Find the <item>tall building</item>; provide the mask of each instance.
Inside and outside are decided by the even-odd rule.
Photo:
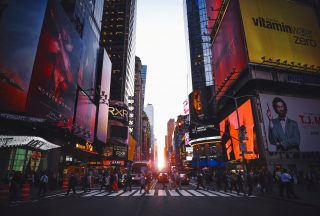
[[[167,131],[166,140],[166,144],[165,148],[166,156],[165,156],[167,160],[164,161],[170,162],[171,160],[171,156],[173,152],[173,136],[175,125],[175,120],[173,119],[169,119],[169,121],[167,123]],[[170,165],[168,164],[167,164],[168,166]]]
[[[142,137],[142,123],[143,103],[143,92],[142,85],[141,70],[142,66],[140,58],[136,56],[135,63],[135,85],[134,106],[134,114],[133,131],[133,135],[135,139],[137,142],[135,154],[135,160],[140,160],[141,151]]]
[[[149,151],[150,151],[151,155],[152,162],[154,159],[154,138],[155,140],[154,133],[154,108],[152,104],[147,104],[147,105],[144,109],[144,111],[148,117],[150,124],[150,128],[151,138],[150,136],[151,144],[150,142],[151,146],[149,147],[151,147]]]
[[[147,72],[147,65],[142,65],[141,70],[142,86],[142,99],[144,105],[145,91],[146,86]]]
[[[101,45],[106,48],[112,63],[112,79],[110,93],[110,99],[124,102],[124,103],[128,104],[129,97],[134,97],[135,61],[135,52],[136,18],[136,12],[137,0],[119,0],[113,1],[105,0],[102,21],[102,28],[100,42]]]

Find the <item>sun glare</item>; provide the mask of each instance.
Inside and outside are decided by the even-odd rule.
[[[158,145],[158,163],[157,161],[158,165],[158,169],[161,170],[163,169],[165,165],[164,158],[164,147],[162,145]]]

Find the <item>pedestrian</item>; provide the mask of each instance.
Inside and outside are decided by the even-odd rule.
[[[83,192],[87,192],[87,184],[88,186],[87,181],[87,175],[86,174],[82,176],[81,181],[82,189],[85,191]]]
[[[145,178],[146,176],[146,185],[145,189],[147,194],[149,194],[149,191],[151,187],[151,173],[146,173]]]
[[[106,175],[102,175],[101,178],[101,183],[100,192],[104,186],[106,190],[107,189],[106,180]]]
[[[288,170],[284,169],[283,170],[281,174],[281,180],[286,191],[287,198],[291,198],[290,183],[292,181],[292,177],[291,176],[287,171]]]
[[[74,196],[76,193],[75,189],[77,178],[76,180],[76,175],[75,177],[74,173],[71,173],[70,178],[69,176],[69,181],[67,193],[66,195],[69,195],[70,190],[72,189]]]
[[[239,196],[240,192],[244,192],[243,193],[245,197],[246,194],[243,187],[244,182],[244,178],[243,175],[241,171],[239,171],[237,175],[236,181],[237,185],[237,193]]]
[[[89,190],[90,191],[91,191],[92,185],[92,177],[90,173],[87,175],[87,187]]]
[[[146,187],[145,189],[146,185],[146,180],[144,174],[140,173],[138,174],[140,175],[138,175],[140,179],[140,187],[141,185],[140,190],[140,195],[142,192],[142,188],[146,193]]]
[[[251,196],[252,195],[254,180],[254,175],[253,171],[252,171],[248,173],[247,176],[246,182],[248,189],[248,196]]]
[[[183,189],[181,187],[181,177],[179,173],[177,171],[176,176],[176,180],[175,178],[176,182],[176,191]]]
[[[40,197],[42,192],[43,192],[43,196],[45,196],[46,192],[46,190],[48,182],[48,175],[47,177],[46,173],[43,172],[40,178],[40,181],[38,194]]]
[[[208,190],[212,189],[214,192],[215,188],[214,190],[213,180],[213,176],[211,175],[214,175],[210,172],[209,172],[205,174],[205,178],[207,189]]]
[[[125,177],[125,181],[124,179],[125,184],[124,191],[126,191],[128,186],[129,186],[129,191],[133,190],[132,189],[132,176],[130,172],[129,171]]]
[[[205,186],[203,184],[203,175],[200,171],[197,176],[197,188],[198,190],[200,185],[205,191]]]

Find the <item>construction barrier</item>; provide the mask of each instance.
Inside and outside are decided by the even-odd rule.
[[[68,178],[65,177],[63,180],[62,190],[65,191],[69,190],[68,189]]]
[[[26,182],[23,184],[21,197],[22,201],[29,201],[30,199],[30,183],[28,182]]]
[[[9,184],[2,184],[4,185],[0,185],[0,205],[7,205],[9,202]]]

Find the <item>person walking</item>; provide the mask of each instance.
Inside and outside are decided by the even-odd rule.
[[[145,177],[143,173],[139,173],[140,183],[140,195],[142,192],[142,188],[146,193],[146,187],[145,189],[146,185],[146,181]]]
[[[205,186],[203,184],[203,175],[200,171],[197,176],[197,188],[195,189],[199,189],[199,185],[200,186],[205,190]]]
[[[124,180],[125,184],[124,191],[126,191],[128,186],[129,186],[129,191],[133,190],[132,189],[132,177],[130,172],[129,171],[125,177],[125,182]]]
[[[244,182],[244,178],[241,171],[239,171],[237,175],[236,181],[237,185],[237,193],[239,196],[240,192],[244,192],[243,193],[245,197],[246,194],[243,187]]]
[[[88,186],[87,181],[87,175],[83,175],[81,179],[81,183],[83,191],[86,192],[87,192],[87,184]]]
[[[68,189],[67,194],[65,195],[69,195],[70,190],[72,189],[74,196],[76,193],[75,188],[77,180],[75,175],[73,174],[75,173],[71,173],[69,180]]]
[[[107,175],[108,174],[103,174],[105,175],[102,175],[101,179],[101,183],[100,192],[104,186],[105,189],[107,189],[106,179]]]
[[[87,175],[87,187],[89,190],[90,191],[91,191],[92,185],[92,177],[90,173]]]
[[[47,177],[46,173],[42,173],[41,177],[40,178],[40,182],[38,194],[40,197],[42,192],[43,192],[43,196],[45,196],[46,192],[46,190],[48,182],[48,175]]]
[[[247,182],[246,182],[248,189],[248,196],[251,196],[252,195],[254,180],[254,175],[253,171],[252,171],[248,173],[247,176]]]
[[[179,173],[177,171],[176,176],[176,180],[175,178],[176,182],[176,191],[183,189],[181,187],[181,178]]]
[[[291,175],[288,173],[286,169],[283,169],[282,173],[281,174],[281,180],[286,191],[286,194],[287,198],[291,198],[290,183],[292,179]]]

